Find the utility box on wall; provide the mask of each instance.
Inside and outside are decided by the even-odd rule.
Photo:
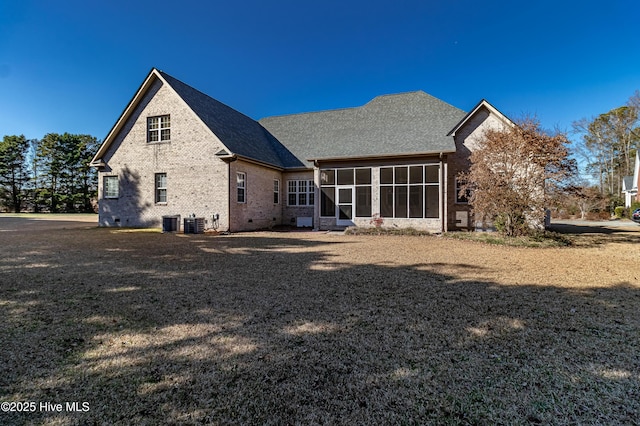
[[[469,224],[469,212],[463,211],[456,211],[456,227],[459,228],[468,228]]]
[[[297,217],[296,220],[296,226],[299,227],[312,227],[313,225],[313,218],[311,217]]]

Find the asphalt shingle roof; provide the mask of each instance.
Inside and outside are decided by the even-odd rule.
[[[189,106],[194,112],[231,152],[238,155],[282,168],[304,167],[302,163],[284,146],[256,121],[232,108],[216,100],[171,76],[163,72],[158,71],[167,82]]]
[[[263,118],[260,123],[298,158],[302,161],[314,159],[352,157],[350,158],[402,155],[424,153],[455,152],[454,138],[446,135],[467,113],[421,91],[380,96],[361,107]]]
[[[309,160],[336,158],[354,158],[455,152],[454,139],[446,134],[466,116],[465,112],[422,91],[380,96],[360,107],[263,118],[258,122],[165,73],[158,71],[167,82],[232,153],[282,168],[314,167]]]

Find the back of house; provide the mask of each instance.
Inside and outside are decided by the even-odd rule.
[[[256,121],[161,71],[152,69],[108,134],[92,161],[99,172],[99,222],[101,226],[153,227],[162,225],[163,218],[201,217],[206,228],[232,232],[270,228],[281,225],[303,226],[321,230],[340,229],[350,226],[379,226],[408,227],[436,232],[473,227],[467,200],[458,190],[457,175],[469,167],[469,156],[485,130],[511,124],[510,120],[483,99],[468,114],[422,91],[380,96],[360,107],[264,118]]]

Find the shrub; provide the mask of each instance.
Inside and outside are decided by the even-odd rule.
[[[615,216],[616,218],[620,219],[624,217],[625,215],[625,210],[626,210],[624,206],[616,206],[614,210]]]
[[[499,214],[494,218],[493,224],[498,232],[506,236],[514,236],[527,235],[530,231],[530,229],[526,222],[525,216],[521,215],[517,215],[514,217],[510,217],[505,214]]]
[[[382,227],[378,228],[374,227],[351,226],[353,227],[348,227],[345,231],[345,235],[386,235],[409,236],[429,236],[434,235],[430,232],[425,230],[420,230],[413,228],[404,228]]]
[[[598,211],[596,212],[588,212],[586,215],[586,220],[591,220],[595,221],[602,220],[609,220],[611,217],[610,213],[606,211]]]

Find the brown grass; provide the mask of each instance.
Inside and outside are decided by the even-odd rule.
[[[632,240],[599,240],[569,248],[534,249],[499,246],[429,236],[348,236],[331,233],[251,233],[226,236],[165,234],[94,228],[92,223],[27,221],[0,216],[0,401],[90,402],[88,413],[0,413],[0,424],[581,424],[637,424],[640,407],[640,245]]]

